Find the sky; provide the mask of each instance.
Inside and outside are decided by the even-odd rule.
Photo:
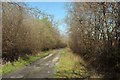
[[[64,18],[66,17],[67,13],[65,8],[65,4],[67,3],[63,2],[27,2],[28,7],[35,8],[37,8],[41,10],[46,13],[54,16],[55,21],[58,21],[59,23],[59,24],[58,28],[61,34],[65,35],[67,30],[66,23],[65,25]]]

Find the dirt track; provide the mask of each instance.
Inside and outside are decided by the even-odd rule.
[[[52,78],[54,73],[55,73],[55,67],[60,57],[60,50],[56,50],[55,52],[41,59],[40,59],[24,68],[8,74],[3,76],[3,78]]]

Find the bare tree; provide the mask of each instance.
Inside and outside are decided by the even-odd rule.
[[[69,5],[68,8],[68,12],[69,16],[67,18],[68,21],[67,22],[69,26],[69,35],[70,41],[69,45],[72,50],[83,56],[85,60],[89,62],[89,64],[93,66],[99,73],[101,73],[105,72],[105,74],[109,74],[113,75],[108,77],[116,76],[118,72],[118,67],[115,67],[120,64],[119,60],[120,58],[120,57],[118,57],[120,53],[119,41],[119,36],[120,38],[119,31],[120,26],[119,21],[120,21],[119,10],[120,10],[119,3],[117,2],[113,3],[108,2],[94,3],[87,3],[83,2],[81,3],[71,3],[70,7]]]

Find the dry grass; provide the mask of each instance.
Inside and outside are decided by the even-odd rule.
[[[85,65],[81,58],[79,56],[75,55],[68,49],[64,49],[61,53],[61,57],[56,69],[57,73],[56,71],[55,77],[62,78],[85,78],[89,77],[89,74],[86,68],[85,69]]]

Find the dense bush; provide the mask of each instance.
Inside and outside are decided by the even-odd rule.
[[[2,49],[2,56],[4,61],[13,61],[19,59],[19,57],[24,56],[27,54],[35,54],[43,50],[53,49],[57,48],[61,48],[67,46],[61,41],[62,37],[57,30],[50,17],[46,14],[41,13],[41,11],[37,9],[27,8],[27,6],[23,3],[13,3],[11,2],[5,3],[6,2],[2,3],[2,22],[3,26],[2,31],[3,29]]]
[[[111,3],[106,2],[103,2],[99,3],[70,3],[70,5],[68,7],[68,14],[69,14],[66,19],[67,22],[69,26],[69,45],[72,50],[80,55],[84,57],[84,58],[89,64],[93,66],[95,70],[99,73],[109,75],[109,77],[113,77],[118,76],[119,73],[120,75],[120,4],[119,2]]]

